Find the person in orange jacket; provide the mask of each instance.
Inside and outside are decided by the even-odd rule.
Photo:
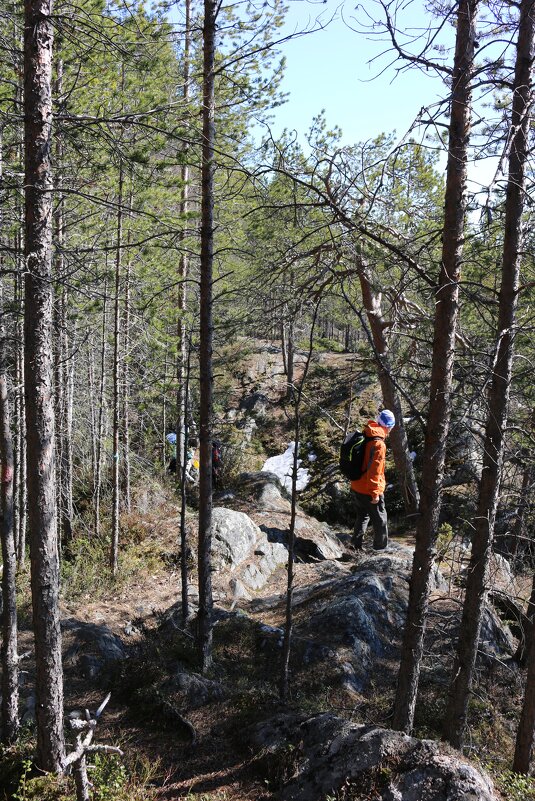
[[[354,527],[353,544],[356,550],[362,550],[364,536],[371,519],[374,530],[373,546],[376,551],[386,548],[388,544],[388,527],[387,514],[384,499],[386,446],[385,441],[395,424],[395,418],[392,412],[385,409],[379,414],[377,421],[369,420],[364,430],[365,436],[375,438],[366,444],[363,464],[365,468],[361,477],[351,482],[351,486],[357,506],[357,514]]]

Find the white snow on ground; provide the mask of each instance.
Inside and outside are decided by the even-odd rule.
[[[290,492],[292,487],[292,478],[294,451],[295,442],[290,442],[286,451],[281,455],[270,457],[262,467],[262,471],[275,473],[285,488]],[[298,459],[297,481],[296,488],[298,491],[304,489],[307,485],[310,479],[308,470],[304,468],[300,467],[302,459]]]

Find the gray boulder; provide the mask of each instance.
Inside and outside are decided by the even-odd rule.
[[[214,566],[220,568],[227,566],[234,569],[248,558],[253,551],[257,540],[262,536],[258,527],[245,513],[221,507],[215,507],[212,514],[212,555]]]
[[[67,662],[71,656],[75,656],[81,648],[80,641],[86,646],[85,650],[98,654],[105,661],[124,660],[127,656],[127,650],[120,637],[116,634],[105,624],[96,624],[85,622],[70,618],[61,622],[62,630],[72,633],[77,640],[64,657]]]
[[[350,796],[351,788],[376,801],[499,801],[491,782],[486,775],[433,741],[421,741],[398,732],[353,723],[329,713],[311,716],[286,714],[278,716],[249,729],[251,745],[259,754],[258,761],[267,773],[267,779],[279,787],[278,798],[282,801],[319,801],[343,791]]]
[[[62,621],[60,625],[71,641],[64,657],[64,663],[77,665],[84,677],[92,679],[102,674],[107,666],[111,663],[124,660],[128,657],[128,651],[121,638],[106,625],[90,623],[71,618]]]

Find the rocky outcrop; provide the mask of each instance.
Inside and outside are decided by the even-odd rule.
[[[70,618],[61,622],[62,629],[70,643],[64,657],[64,663],[78,666],[83,676],[87,678],[97,678],[108,664],[127,659],[128,651],[120,636],[111,631],[107,625],[90,623]]]
[[[255,726],[249,731],[251,744],[258,754],[258,764],[272,785],[278,787],[278,798],[282,801],[322,801],[344,791],[344,796],[355,800],[372,798],[376,801],[499,801],[487,776],[438,743],[426,740],[421,741],[399,732],[349,722],[332,714],[322,714],[311,717],[287,714],[278,716]]]
[[[226,566],[233,570],[239,565],[251,554],[260,535],[259,529],[246,514],[226,508],[216,507],[212,513],[212,558],[214,567],[221,569]]]
[[[233,574],[226,584],[234,601],[251,598],[251,593],[263,588],[271,576],[278,568],[287,564],[287,544],[289,520],[289,503],[283,496],[277,477],[271,477],[275,480],[253,482],[252,486],[256,488],[261,503],[271,503],[274,498],[286,511],[278,515],[272,512],[265,518],[276,525],[259,527],[250,517],[243,512],[221,507],[214,507],[212,521],[212,562],[221,577],[227,569]],[[302,560],[320,560],[339,559],[343,552],[339,542],[329,527],[301,513],[296,520],[296,557]]]

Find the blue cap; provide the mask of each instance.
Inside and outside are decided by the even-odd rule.
[[[393,428],[396,423],[394,415],[390,410],[385,409],[379,414],[377,422],[381,425],[387,428]]]

